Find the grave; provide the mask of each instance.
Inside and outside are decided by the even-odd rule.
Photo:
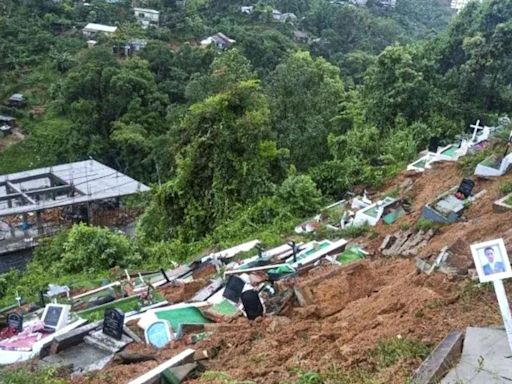
[[[471,194],[474,187],[474,182],[466,178],[459,187],[456,187],[441,195],[432,203],[424,206],[422,212],[422,218],[435,222],[445,224],[449,224],[458,220],[462,214],[465,208],[465,203],[471,201]]]
[[[238,303],[240,299],[241,294],[246,283],[241,278],[237,276],[231,275],[228,280],[223,295],[227,299],[233,301],[234,303]]]
[[[150,344],[157,348],[163,348],[174,338],[170,331],[169,324],[166,320],[157,320],[152,323],[146,327],[144,334],[145,334],[146,343]]]
[[[46,305],[43,313],[42,320],[47,331],[52,332],[58,331],[66,326],[68,322],[68,318],[71,307],[70,305],[52,304]]]
[[[264,309],[261,300],[256,290],[251,289],[243,292],[241,296],[242,303],[248,319],[253,320],[264,315]]]
[[[117,340],[121,340],[123,335],[124,320],[125,316],[121,310],[114,308],[110,308],[105,311],[103,326],[103,333]]]
[[[505,212],[512,209],[512,193],[494,202],[493,209],[494,207],[494,211],[499,212]]]
[[[508,153],[509,147],[511,144],[507,142],[507,149],[503,156],[493,155],[489,156],[480,163],[477,166],[474,173],[476,176],[485,177],[496,177],[503,176],[509,169],[512,164],[512,153]]]
[[[114,308],[109,308],[105,310],[102,329],[91,333],[90,335],[84,337],[85,343],[107,352],[115,353],[123,349],[127,345],[132,342],[132,339],[123,334],[124,322],[125,315],[121,310]]]
[[[8,327],[13,329],[17,331],[18,333],[23,331],[23,314],[12,313],[7,316],[7,323]]]
[[[366,224],[371,226],[375,226],[379,221],[384,214],[386,209],[395,203],[398,199],[390,197],[385,197],[384,199],[377,202],[363,209],[360,209],[356,214],[353,221],[353,226],[361,226]]]

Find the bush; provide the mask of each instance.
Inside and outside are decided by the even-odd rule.
[[[278,189],[277,193],[277,197],[283,204],[287,206],[292,214],[305,217],[312,214],[316,213],[321,206],[322,202],[322,196],[316,185],[310,177],[306,175],[292,175],[287,178]]]
[[[141,261],[140,256],[135,250],[127,237],[123,235],[117,234],[106,228],[101,228],[80,224],[74,226],[72,229],[50,240],[42,245],[36,252],[36,256],[35,260],[44,265],[51,265],[55,272],[78,273],[83,272],[87,272],[91,273],[98,272],[117,266],[122,267],[126,267],[137,264]]]

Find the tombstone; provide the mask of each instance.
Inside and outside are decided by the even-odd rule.
[[[248,319],[253,320],[261,316],[263,316],[264,310],[262,303],[258,294],[255,290],[246,290],[241,295],[241,299]]]
[[[297,250],[296,243],[295,241],[291,241],[287,244],[292,248],[293,258],[293,259],[294,264],[297,260]]]
[[[462,193],[466,199],[471,196],[472,191],[475,185],[475,182],[469,179],[463,179],[457,191],[457,193]]]
[[[121,340],[123,335],[124,320],[125,316],[121,310],[114,308],[105,309],[103,325],[103,330],[102,328],[103,333],[117,340]]]
[[[18,333],[22,332],[23,328],[23,315],[15,313],[12,313],[7,316],[7,324],[9,328],[15,329]]]
[[[157,348],[163,348],[173,339],[168,322],[164,320],[157,320],[146,327],[145,332],[145,338],[147,343]]]
[[[428,149],[429,152],[437,153],[439,146],[440,142],[440,138],[436,136],[434,137],[432,137],[429,142]]]
[[[44,325],[45,330],[51,332],[57,331],[61,329],[66,326],[68,321],[68,317],[71,307],[70,305],[53,304],[49,304],[45,306],[42,318]]]
[[[474,129],[473,134],[471,140],[472,142],[476,141],[476,139],[478,135],[479,130],[483,130],[485,128],[482,126],[480,126],[480,120],[477,120],[476,124],[472,125],[469,126]]]
[[[241,294],[245,284],[244,280],[243,280],[237,276],[231,275],[229,278],[223,293],[223,297],[236,303],[238,303],[240,299]]]

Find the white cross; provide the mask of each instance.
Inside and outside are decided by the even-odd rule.
[[[483,126],[479,126],[480,120],[477,120],[476,124],[474,125],[470,125],[471,128],[474,128],[474,132],[471,141],[473,142],[475,141],[477,136],[478,130],[480,130],[484,128]]]

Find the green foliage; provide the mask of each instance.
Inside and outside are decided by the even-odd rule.
[[[423,343],[405,338],[395,338],[387,340],[379,341],[375,350],[370,353],[370,355],[375,361],[378,369],[389,367],[395,364],[400,360],[405,359],[420,359],[422,360],[426,358],[430,352],[431,348]]]
[[[28,383],[49,384],[65,384],[67,381],[58,377],[58,371],[54,368],[35,368],[23,365],[13,368],[4,368],[0,369],[0,384],[24,384]]]
[[[512,193],[512,181],[509,180],[509,181],[502,182],[500,185],[500,191],[503,195],[507,195]]]
[[[419,218],[415,225],[415,229],[419,231],[421,230],[422,231],[426,232],[432,229],[436,230],[439,226],[440,225],[436,223],[427,219],[421,218]]]
[[[309,176],[303,175],[291,175],[282,184],[277,191],[277,197],[283,204],[288,206],[291,213],[300,216],[307,216],[318,211],[322,202],[322,197],[315,184]]]

